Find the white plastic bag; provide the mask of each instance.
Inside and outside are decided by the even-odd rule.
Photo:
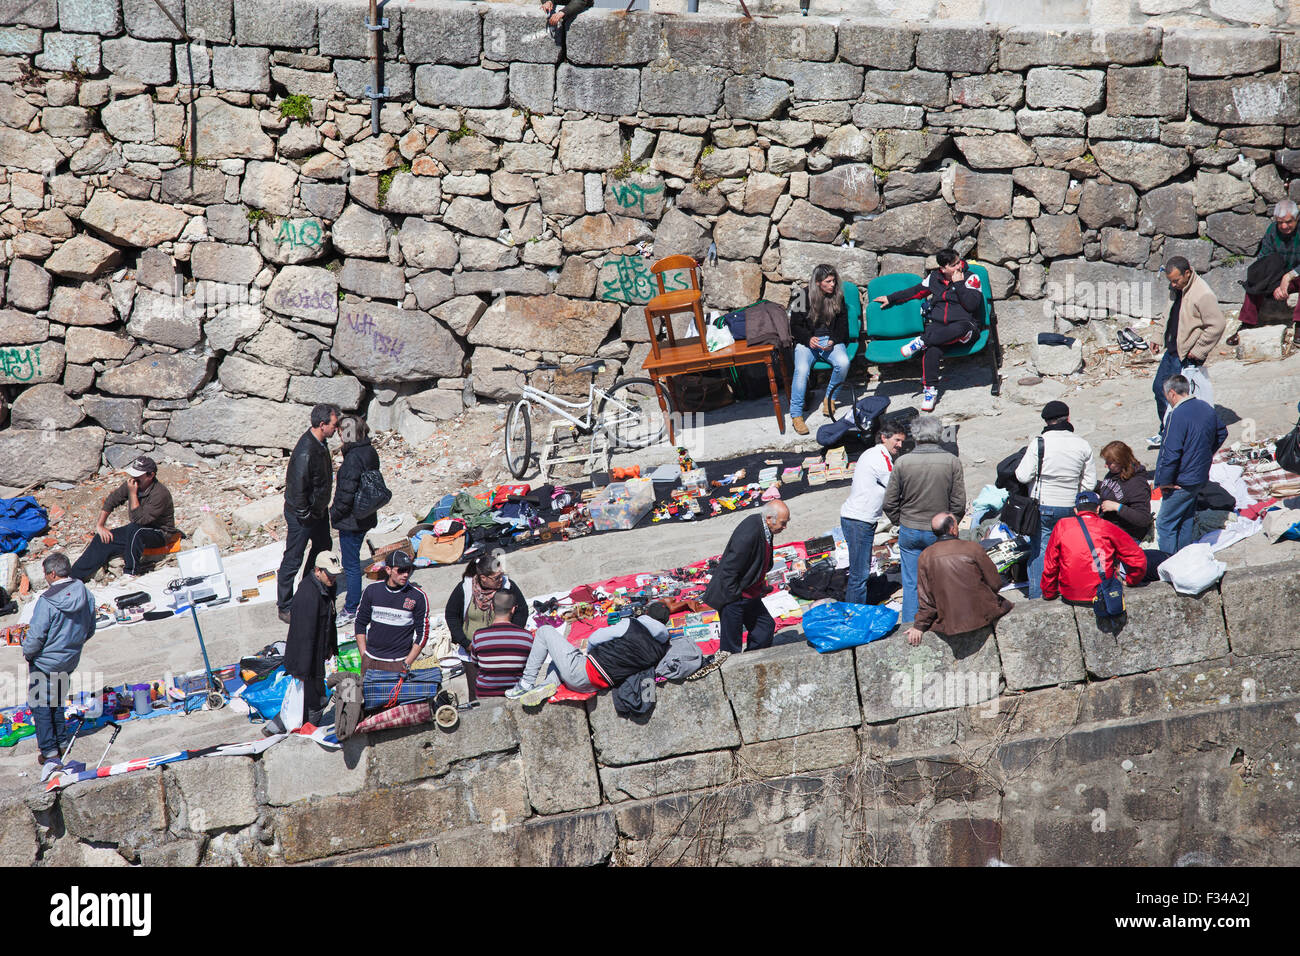
[[[707,326],[706,335],[706,343],[709,352],[714,352],[734,344],[735,340],[730,330],[725,324],[720,327],[715,324],[711,323]]]
[[[1196,543],[1184,548],[1160,564],[1158,571],[1160,579],[1171,583],[1177,593],[1189,595],[1198,595],[1219,581],[1226,570],[1226,563],[1214,559],[1210,544]]]
[[[1214,406],[1214,392],[1204,366],[1185,365],[1182,370],[1182,375],[1187,378],[1191,387],[1191,397],[1203,400],[1212,407]]]
[[[304,686],[301,680],[292,677],[289,682],[278,716],[285,732],[291,732],[302,726],[304,721]]]

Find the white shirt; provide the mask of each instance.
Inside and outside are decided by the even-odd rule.
[[[1055,430],[1043,433],[1044,445],[1040,499],[1039,494],[1037,436],[1028,443],[1027,449],[1015,473],[1017,480],[1029,485],[1029,497],[1039,498],[1041,506],[1074,508],[1076,495],[1083,490],[1093,491],[1097,482],[1091,446],[1086,440],[1069,431]]]
[[[883,445],[875,445],[864,451],[857,461],[850,494],[841,509],[841,517],[872,523],[878,522],[882,515],[885,494],[893,467],[893,459]]]

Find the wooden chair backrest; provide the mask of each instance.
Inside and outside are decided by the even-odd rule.
[[[665,257],[655,262],[651,267],[651,273],[655,276],[659,294],[665,294],[664,274],[669,272],[684,271],[688,272],[691,289],[699,291],[700,287],[698,273],[700,267],[698,262],[691,256],[681,254]]]

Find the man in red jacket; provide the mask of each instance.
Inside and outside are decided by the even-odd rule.
[[[1075,508],[1076,518],[1062,518],[1054,528],[1046,548],[1041,584],[1043,599],[1053,599],[1059,595],[1068,603],[1091,605],[1101,581],[1094,559],[1083,530],[1084,524],[1107,576],[1114,575],[1117,564],[1122,564],[1126,572],[1125,583],[1131,586],[1140,583],[1144,578],[1147,562],[1145,554],[1132,537],[1112,523],[1098,516],[1100,498],[1095,492],[1083,491],[1076,496]]]

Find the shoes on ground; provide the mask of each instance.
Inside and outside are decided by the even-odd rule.
[[[1148,438],[1147,441],[1149,449],[1153,449],[1160,448],[1163,440],[1162,435],[1159,433]]]
[[[281,622],[286,624],[290,623],[291,619],[290,611],[285,609],[278,610],[278,616]]]
[[[802,416],[791,416],[791,425],[796,434],[803,435],[809,434],[809,430]]]
[[[336,616],[336,625],[341,630],[350,627],[355,621],[356,616],[355,612],[351,612],[343,611]]]
[[[927,412],[932,411],[937,403],[938,393],[938,389],[933,387],[923,387],[921,410]]]
[[[821,410],[823,415],[828,418],[832,418],[837,407],[836,403],[831,397],[827,396],[823,401]]]
[[[909,358],[915,354],[925,349],[925,343],[922,337],[918,336],[901,347],[900,352],[904,358]]]

